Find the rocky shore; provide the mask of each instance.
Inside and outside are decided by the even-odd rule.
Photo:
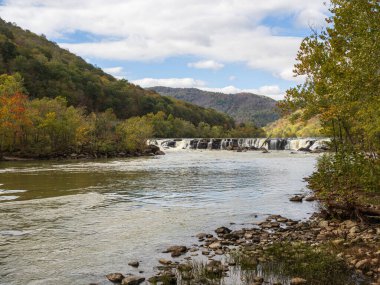
[[[0,161],[18,161],[41,160],[70,160],[87,159],[110,158],[120,158],[135,157],[148,156],[165,155],[165,153],[158,147],[154,145],[148,145],[144,150],[131,152],[126,151],[116,152],[87,152],[69,151],[60,153],[44,154],[37,155],[18,152],[14,153],[3,153],[0,157]]]
[[[380,285],[380,224],[362,224],[352,220],[341,221],[324,219],[321,215],[314,214],[308,221],[296,221],[277,215],[269,216],[263,221],[249,228],[243,228],[236,230],[232,230],[226,227],[218,227],[214,233],[200,233],[196,235],[197,242],[190,246],[186,245],[168,247],[165,251],[168,255],[167,259],[157,259],[157,274],[147,279],[149,283],[156,284],[221,284],[220,280],[227,277],[234,268],[241,270],[247,262],[255,268],[259,267],[264,268],[266,264],[272,262],[274,257],[267,251],[278,244],[280,249],[299,245],[310,248],[312,252],[322,252],[322,256],[328,255],[338,262],[347,266],[347,275],[355,276],[356,283],[314,283],[303,276],[289,276],[285,281],[277,279],[275,274],[264,275],[257,270],[253,270],[252,278],[243,284],[253,285],[268,284],[278,285],[283,284],[363,284]],[[113,273],[106,276],[111,281],[126,285],[137,284],[144,282],[145,278],[140,276],[125,276],[120,273]]]

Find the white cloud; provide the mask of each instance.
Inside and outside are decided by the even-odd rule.
[[[103,68],[103,71],[110,74],[114,76],[121,76],[123,71],[123,67],[111,67],[107,68]]]
[[[143,61],[158,60],[178,56],[193,56],[201,58],[211,58],[217,63],[244,63],[252,68],[268,71],[285,79],[289,76],[280,75],[293,66],[295,57],[301,41],[301,37],[280,36],[275,34],[272,28],[262,25],[262,20],[269,16],[292,17],[294,25],[305,27],[321,23],[327,12],[322,0],[292,0],[288,1],[276,0],[257,1],[247,0],[232,1],[164,0],[160,1],[148,0],[85,0],[81,1],[71,0],[7,0],[0,8],[0,14],[3,19],[16,23],[22,27],[50,37],[61,37],[61,46],[84,57],[93,57],[105,59]],[[78,31],[91,34],[96,41],[77,43],[64,43],[65,39],[63,35]]]
[[[317,28],[317,29],[324,26],[325,22],[325,18],[328,17],[322,11],[314,9],[305,9],[301,11],[300,11],[298,15],[297,14],[296,23],[300,26],[309,26],[313,28]]]
[[[177,88],[200,88],[205,86],[205,82],[201,80],[197,80],[192,78],[166,78],[162,79],[148,78],[145,78],[141,79],[132,81],[133,84],[139,85],[142,87],[148,87],[161,86]]]
[[[200,87],[199,89],[207,91],[224,93],[227,94],[248,93],[253,93],[259,95],[263,95],[271,98],[276,100],[280,100],[284,98],[284,93],[280,88],[279,86],[275,85],[265,85],[260,87],[256,89],[255,88],[249,89],[243,89],[230,85],[232,86],[228,86],[220,88],[216,88]]]
[[[228,79],[229,81],[233,81],[237,79],[237,77],[233,75],[229,76]]]
[[[201,61],[188,63],[188,67],[199,69],[205,69],[218,70],[223,68],[224,66],[224,64],[217,62],[213,60],[203,60]]]

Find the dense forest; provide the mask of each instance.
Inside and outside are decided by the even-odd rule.
[[[195,125],[191,122],[160,111],[156,113],[149,113],[143,116],[136,116],[123,120],[118,118],[111,108],[103,112],[87,112],[85,108],[70,106],[65,97],[47,98],[38,98],[30,100],[25,94],[26,90],[21,76],[17,73],[13,75],[0,74],[0,154],[10,154],[24,157],[45,158],[75,154],[85,154],[89,156],[112,156],[141,154],[145,152],[147,138],[188,137],[241,137],[264,136],[263,130],[251,124],[242,124],[235,128],[228,128],[218,125],[211,125],[205,122]]]
[[[286,99],[281,105],[284,112],[291,113],[298,109],[303,109],[303,118],[307,120],[315,116],[319,117],[323,132],[332,138],[332,149],[336,152],[332,155],[325,155],[319,160],[316,172],[308,179],[309,185],[324,202],[326,209],[336,215],[349,217],[355,216],[363,219],[380,216],[380,211],[374,207],[368,208],[368,204],[380,204],[380,71],[380,5],[378,1],[368,0],[332,0],[330,9],[331,15],[327,20],[327,29],[320,31],[315,31],[303,40],[298,53],[295,69],[298,75],[303,75],[307,78],[304,83],[287,91]]]
[[[227,128],[234,126],[233,119],[212,109],[207,109],[172,98],[162,96],[152,91],[147,91],[124,80],[118,80],[102,71],[101,69],[89,64],[81,58],[61,48],[56,44],[48,40],[43,36],[39,36],[29,31],[25,31],[13,24],[0,20],[0,74],[10,74],[19,73],[22,77],[27,94],[31,99],[48,97],[53,98],[59,96],[65,98],[69,105],[77,107],[85,107],[88,112],[102,112],[111,108],[118,118],[123,119],[161,111],[183,119],[197,125],[201,122],[205,122],[211,125],[220,125]]]
[[[219,111],[227,114],[234,118],[236,122],[241,123],[251,122],[259,126],[264,126],[278,119],[279,115],[278,109],[276,106],[276,101],[268,97],[249,93],[228,94],[204,91],[194,88],[177,88],[161,87],[156,87],[148,88],[148,90],[154,90],[162,95],[169,96],[208,108],[213,108]]]

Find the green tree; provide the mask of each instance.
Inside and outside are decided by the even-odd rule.
[[[153,133],[153,129],[152,125],[146,117],[133,117],[126,120],[117,126],[116,131],[120,138],[120,145],[122,150],[126,150],[131,152],[144,150],[147,140],[152,137]]]
[[[379,161],[380,139],[380,37],[380,2],[373,0],[332,0],[330,9],[331,15],[327,20],[328,27],[320,32],[314,31],[312,35],[304,39],[300,47],[297,57],[298,62],[295,67],[296,74],[306,76],[305,83],[287,91],[286,97],[281,107],[286,111],[293,111],[299,108],[303,109],[304,118],[309,118],[318,114],[321,121],[324,133],[332,136],[336,155],[325,156],[319,163],[317,170],[309,179],[309,186],[316,191],[319,196],[324,199],[327,206],[332,205],[344,209],[350,214],[360,216],[360,210],[369,192],[380,192],[380,165]]]

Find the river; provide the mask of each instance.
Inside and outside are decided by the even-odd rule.
[[[192,245],[196,240],[193,236],[199,232],[210,232],[222,225],[235,228],[261,221],[267,214],[279,214],[294,219],[305,219],[317,208],[314,202],[293,203],[288,200],[292,194],[306,191],[304,178],[313,172],[317,156],[312,154],[292,154],[287,151],[277,151],[271,153],[191,150],[169,151],[166,155],[153,157],[87,161],[0,162],[0,285],[29,284],[88,284],[92,282],[100,284],[110,284],[103,275],[111,272],[136,273],[140,270],[144,270],[144,276],[149,277],[159,257],[166,256],[160,252],[170,245],[177,244]],[[139,270],[129,267],[127,263],[134,260],[140,260]]]

